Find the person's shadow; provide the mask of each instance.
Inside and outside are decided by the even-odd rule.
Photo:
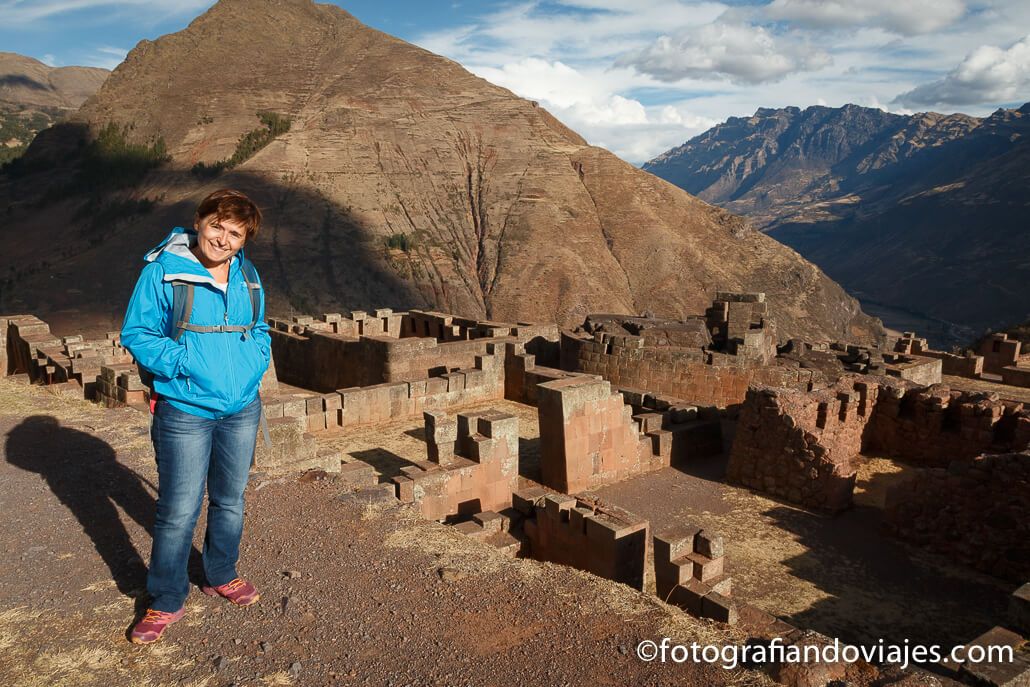
[[[108,567],[120,592],[136,599],[138,607],[146,600],[146,568],[117,512],[116,505],[152,536],[156,501],[148,486],[155,491],[154,485],[118,461],[114,449],[106,442],[85,432],[61,426],[55,417],[37,414],[25,419],[8,433],[5,448],[8,463],[24,470],[39,473],[56,496],[74,515]],[[191,556],[191,577],[195,577],[200,555],[194,546]]]

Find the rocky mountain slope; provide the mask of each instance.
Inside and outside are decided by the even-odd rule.
[[[50,126],[67,113],[77,108],[97,90],[108,74],[107,70],[89,67],[73,67],[52,68],[32,58],[12,53],[0,51],[0,165],[22,154],[36,133]]]
[[[90,96],[94,94],[109,74],[108,70],[92,67],[69,66],[65,67],[50,67],[32,58],[14,53],[0,51],[0,105],[21,109],[37,108],[76,109]]]
[[[944,326],[935,337],[940,344],[968,340],[972,333],[1018,321],[1030,314],[1030,153],[1030,104],[1014,110],[1000,110],[985,118],[930,113],[902,116],[859,106],[759,109],[752,118],[733,118],[647,163],[643,168],[709,201],[749,217],[756,226],[798,250],[867,303],[890,307],[897,319]]]
[[[468,316],[578,324],[590,312],[641,313],[675,316],[702,312],[716,289],[765,291],[782,335],[870,341],[882,331],[839,286],[800,256],[738,219],[592,146],[532,102],[474,76],[456,63],[365,26],[337,7],[303,0],[222,0],[181,32],[139,44],[71,120],[38,136],[19,167],[0,183],[0,207],[6,207],[0,274],[11,275],[0,293],[0,307],[37,310],[52,319],[119,319],[145,250],[175,224],[189,222],[196,202],[216,187],[239,187],[255,196],[268,212],[264,233],[248,248],[270,290],[270,312],[282,314],[377,307],[431,307]]]

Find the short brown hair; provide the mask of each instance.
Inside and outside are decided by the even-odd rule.
[[[242,192],[230,189],[221,189],[210,194],[198,205],[195,215],[195,221],[199,221],[211,215],[215,215],[218,220],[230,220],[240,224],[246,229],[246,240],[250,239],[256,235],[260,227],[262,219],[262,213],[255,203]]]

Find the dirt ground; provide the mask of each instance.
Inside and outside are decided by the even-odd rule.
[[[1030,389],[1026,389],[1002,384],[988,380],[979,380],[947,375],[943,375],[941,382],[956,390],[995,392],[1002,398],[1019,402],[1030,403]]]
[[[810,628],[850,643],[875,644],[877,640],[948,645],[964,644],[1005,618],[1008,596],[1016,586],[993,579],[883,535],[880,530],[880,509],[886,486],[911,468],[886,459],[866,458],[859,472],[854,508],[834,517],[820,516],[723,482],[724,460],[719,457],[680,469],[670,468],[626,480],[593,492],[599,497],[650,519],[656,532],[661,532],[664,523],[683,522],[721,532],[726,540],[726,570],[734,579],[734,596],[800,627]]]
[[[881,534],[879,512],[888,487],[916,468],[887,459],[863,456],[855,491],[856,508],[833,518],[816,515],[724,482],[725,461],[720,457],[683,469],[669,469],[623,481],[591,493],[650,520],[655,532],[682,521],[722,532],[727,540],[727,567],[734,580],[734,596],[797,625],[856,643],[874,643],[879,639],[952,645],[965,643],[993,626],[1005,615],[1011,586]],[[376,466],[385,478],[399,473],[400,467],[426,458],[421,418],[324,437],[323,442]],[[539,479],[539,430],[536,407],[501,400],[468,407],[496,407],[519,417],[520,470],[524,479]]]
[[[633,655],[638,641],[668,636],[679,642],[743,642],[736,631],[692,618],[646,594],[562,566],[510,559],[437,523],[422,521],[407,507],[346,504],[336,499],[342,489],[332,481],[254,480],[248,489],[246,530],[240,569],[264,594],[257,606],[242,610],[194,590],[187,602],[187,616],[154,645],[139,648],[125,639],[139,605],[149,551],[156,478],[145,416],[130,409],[104,409],[86,402],[60,398],[44,389],[0,378],[0,432],[3,436],[0,484],[3,521],[0,538],[0,685],[186,685],[190,686],[343,685],[770,685],[762,673],[692,664],[644,663]],[[203,520],[195,542],[199,549]]]

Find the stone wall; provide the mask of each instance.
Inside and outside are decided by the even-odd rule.
[[[978,353],[984,358],[983,371],[994,374],[1001,374],[1003,368],[1014,365],[1021,359],[1021,344],[1019,340],[1011,339],[1004,333],[998,333],[984,339],[981,343]]]
[[[590,338],[563,330],[561,334],[562,370],[599,375],[616,387],[643,389],[678,398],[698,406],[726,407],[742,403],[749,385],[756,384],[806,389],[812,385],[813,370],[802,369],[795,364],[764,364],[760,360],[717,352],[673,347],[646,347],[642,336],[596,333]]]
[[[1003,368],[1001,374],[1003,383],[1009,385],[1026,388],[1030,388],[1030,362],[1028,362]]]
[[[1030,452],[978,456],[952,461],[948,467],[920,471],[907,481],[888,491],[884,521],[891,532],[900,537],[912,541],[992,575],[1019,583],[1030,578]]]
[[[731,355],[763,364],[767,364],[777,355],[775,324],[767,316],[767,306],[764,293],[745,293],[717,292],[711,307],[706,310],[705,317],[715,347]]]
[[[884,386],[877,397],[875,411],[863,438],[862,450],[905,460],[922,465],[943,467],[956,458],[970,458],[985,452],[1019,451],[1030,445],[1030,414],[1021,404],[999,400],[998,394],[954,391],[943,385],[936,385],[928,388],[893,386]]]
[[[512,492],[518,487],[518,422],[515,416],[491,409],[472,413],[460,413],[456,421],[439,412],[426,411],[424,415],[428,462],[402,468],[402,474],[393,478],[397,496],[401,501],[416,504],[424,518],[441,520],[453,515],[470,515],[486,511],[499,511],[512,507]]]
[[[914,332],[906,332],[894,343],[893,351],[904,354],[939,359],[942,364],[942,374],[947,375],[971,378],[979,378],[983,372],[984,360],[983,356],[976,355],[970,350],[961,355],[931,350],[925,338],[917,337]]]
[[[621,395],[612,391],[608,382],[589,376],[577,376],[547,382],[537,385],[540,435],[540,463],[543,484],[566,493],[574,493],[608,484],[635,475],[670,465],[671,445],[668,434],[654,429],[646,435],[641,433],[639,423],[632,419],[632,408],[625,404]]]
[[[656,593],[662,600],[682,608],[694,616],[712,619],[734,625],[738,619],[738,611],[732,599],[732,580],[725,571],[724,545],[723,538],[715,533],[685,526],[681,526],[654,535],[654,558]]]
[[[450,372],[436,377],[344,388],[325,393],[288,393],[275,396],[266,395],[266,412],[269,417],[295,416],[305,417],[309,431],[327,430],[332,431],[349,427],[401,420],[419,416],[425,409],[441,409],[470,403],[504,398],[504,353],[497,343],[485,340],[483,355],[473,356],[471,367]]]
[[[536,364],[536,356],[526,352],[524,344],[518,343],[507,343],[505,355],[505,399],[514,401],[534,406],[538,405],[538,385],[545,382],[583,375],[579,373],[565,371]]]
[[[418,311],[397,314],[385,309],[375,312],[382,317],[369,317],[363,312],[350,313],[351,319],[330,313],[317,320],[311,317],[294,317],[292,322],[271,319],[273,350],[279,378],[286,383],[322,393],[342,388],[424,379],[455,370],[472,368],[476,357],[487,354],[487,345],[517,342],[530,352],[537,351],[546,358],[557,358],[557,328],[553,325],[507,325],[461,320],[462,324],[449,324],[455,317]],[[440,336],[422,336],[416,332],[429,331]]]
[[[954,391],[942,385],[925,388],[889,378],[850,375],[829,389],[806,393],[782,389],[752,388],[740,413],[726,476],[732,481],[806,507],[833,512],[850,507],[858,454],[863,452],[897,458],[927,466],[944,466],[956,458],[970,458],[985,452],[1021,451],[1030,446],[1030,414],[1021,404],[999,400],[997,395]]]
[[[862,434],[872,409],[878,387],[845,382],[832,389],[806,393],[783,389],[757,388],[750,390],[740,413],[727,470],[727,478],[731,481],[812,509],[834,512],[850,507],[856,472],[855,458],[860,451]]]
[[[513,506],[526,516],[522,526],[528,543],[528,553],[533,559],[568,565],[643,590],[645,579],[645,563],[648,557],[649,527],[648,521],[620,508],[588,502],[563,494],[545,493],[538,489],[517,492],[513,497]]]

